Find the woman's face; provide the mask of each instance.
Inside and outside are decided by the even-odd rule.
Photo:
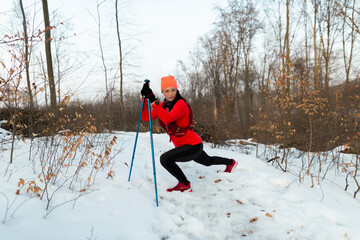
[[[171,101],[173,101],[174,100],[176,96],[177,88],[172,87],[168,87],[168,88],[163,89],[162,93],[164,94],[166,100]]]

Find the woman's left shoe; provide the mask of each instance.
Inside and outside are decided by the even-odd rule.
[[[226,168],[224,172],[226,172],[230,173],[235,169],[238,164],[238,162],[233,159],[232,158],[232,163],[228,165],[226,165]]]
[[[179,182],[175,187],[168,189],[167,188],[167,192],[178,191],[185,192],[183,191],[192,192],[191,186],[189,181],[187,185],[186,185],[183,183]]]

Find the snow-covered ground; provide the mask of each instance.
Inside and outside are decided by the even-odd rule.
[[[233,173],[224,173],[225,166],[205,167],[194,162],[180,163],[181,167],[191,182],[193,189],[192,193],[166,192],[166,188],[174,186],[177,182],[159,163],[160,155],[173,147],[166,134],[154,134],[154,145],[159,206],[156,205],[149,133],[140,133],[130,183],[128,177],[135,136],[133,132],[116,132],[117,142],[112,152],[120,151],[115,157],[112,165],[97,174],[95,184],[88,189],[90,193],[82,196],[75,201],[57,207],[44,218],[48,212],[45,210],[47,202],[36,197],[31,197],[24,189],[16,196],[20,177],[26,181],[39,178],[34,170],[40,168],[29,159],[29,142],[17,141],[13,163],[9,166],[10,151],[8,146],[3,144],[0,162],[0,240],[78,240],[82,239],[99,240],[145,240],[230,239],[302,239],[317,240],[360,239],[360,200],[352,198],[352,193],[343,191],[344,179],[328,173],[332,181],[324,181],[312,187],[308,179],[300,184],[297,174],[285,173],[255,156],[255,147],[232,146],[227,148],[212,148],[210,144],[205,144],[205,150],[208,154],[233,158],[240,163]],[[54,198],[52,205],[64,203],[76,193],[67,188],[61,188]],[[107,176],[110,170],[114,171],[113,178]]]

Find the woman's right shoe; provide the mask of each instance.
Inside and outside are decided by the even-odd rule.
[[[167,188],[167,192],[178,191],[185,192],[183,191],[192,192],[191,186],[189,181],[187,185],[186,185],[183,183],[179,182],[175,187],[168,189]]]
[[[226,165],[226,168],[224,172],[226,172],[230,173],[235,169],[238,164],[238,162],[233,159],[232,158],[232,163],[228,165]]]

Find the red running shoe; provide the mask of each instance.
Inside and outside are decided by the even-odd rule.
[[[228,165],[226,165],[226,168],[224,172],[226,172],[230,173],[235,169],[238,164],[238,162],[233,159],[232,158],[232,163]]]
[[[186,185],[183,183],[179,182],[175,187],[168,189],[167,188],[167,192],[178,191],[185,192],[183,191],[191,192],[192,192],[192,191],[191,187],[190,182]]]

